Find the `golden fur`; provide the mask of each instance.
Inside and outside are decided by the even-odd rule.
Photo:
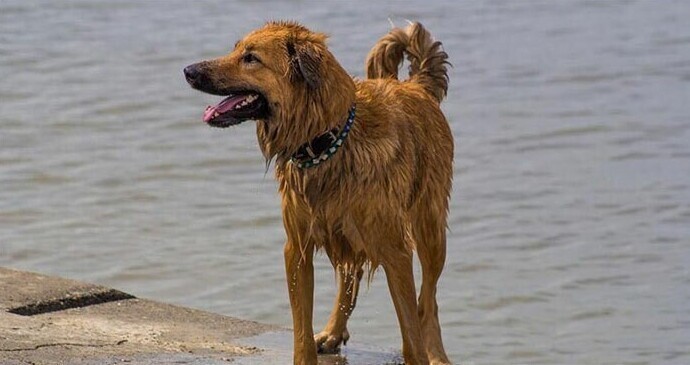
[[[375,45],[367,58],[367,80],[353,80],[327,49],[325,36],[292,22],[270,22],[238,42],[234,50],[226,56],[206,62],[205,69],[210,80],[220,88],[245,87],[261,92],[268,102],[271,115],[256,122],[259,145],[267,161],[275,160],[276,174],[282,199],[283,220],[287,238],[284,249],[285,263],[294,327],[294,364],[316,364],[317,352],[334,352],[350,337],[345,325],[354,307],[364,264],[372,271],[380,266],[384,269],[402,333],[404,358],[407,364],[449,364],[443,346],[437,312],[436,285],[445,262],[447,210],[452,176],[453,140],[449,126],[439,106],[447,91],[446,54],[420,23],[414,23],[405,29],[395,28]],[[316,249],[325,250],[339,276],[339,290],[328,323],[322,332],[314,335],[312,327],[313,285],[313,255]],[[327,130],[342,127],[353,102],[357,107],[354,125],[342,148],[327,161],[311,169],[299,169],[289,159],[300,146]],[[417,251],[423,271],[422,287],[417,301],[412,269],[413,250]],[[409,80],[397,81],[398,68],[406,54],[410,64]],[[260,58],[260,64],[244,64],[240,58],[250,50]]]

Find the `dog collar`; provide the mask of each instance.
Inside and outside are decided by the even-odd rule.
[[[353,104],[349,110],[348,118],[344,126],[340,131],[336,128],[330,130],[318,136],[311,141],[306,143],[299,148],[295,154],[291,157],[291,162],[299,168],[304,169],[314,167],[327,160],[343,145],[344,141],[348,135],[355,118],[355,105]]]

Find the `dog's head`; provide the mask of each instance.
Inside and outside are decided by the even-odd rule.
[[[263,27],[250,33],[236,44],[233,50],[226,56],[193,64],[183,70],[188,83],[195,89],[208,93],[227,97],[216,105],[209,107],[204,114],[204,121],[215,127],[227,127],[250,119],[257,120],[268,120],[277,122],[294,113],[290,111],[301,110],[304,104],[312,103],[315,97],[332,97],[326,94],[329,83],[333,77],[332,73],[344,72],[337,63],[326,47],[326,35],[313,32],[295,22],[270,22]]]
[[[248,120],[256,120],[263,123],[259,128],[259,138],[265,153],[271,157],[278,153],[296,148],[344,117],[354,97],[354,83],[327,49],[324,34],[313,32],[295,22],[271,22],[252,32],[236,43],[234,49],[226,56],[190,65],[184,69],[185,78],[193,88],[208,93],[226,97],[218,104],[207,108],[202,119],[210,125],[217,127],[227,127]]]

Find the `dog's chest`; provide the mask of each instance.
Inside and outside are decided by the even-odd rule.
[[[374,247],[367,247],[365,240],[367,228],[362,226],[361,202],[365,200],[360,194],[355,195],[350,187],[354,186],[351,176],[344,175],[337,177],[331,175],[311,174],[305,175],[289,168],[277,174],[281,189],[281,193],[284,203],[284,214],[291,214],[296,221],[297,225],[305,228],[308,236],[316,246],[336,255],[347,261],[349,257],[369,256],[375,253],[369,252]]]

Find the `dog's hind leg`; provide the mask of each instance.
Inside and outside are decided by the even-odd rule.
[[[363,274],[362,263],[339,264],[329,251],[327,250],[330,259],[338,278],[338,292],[334,301],[334,305],[327,324],[321,332],[315,335],[315,339],[317,347],[319,353],[337,353],[341,344],[346,344],[350,336],[346,324],[355,307],[359,288],[359,284]]]
[[[422,333],[427,354],[430,364],[436,365],[443,364],[450,364],[442,343],[441,330],[438,318],[438,307],[436,299],[436,287],[445,262],[446,253],[445,226],[437,223],[438,218],[431,214],[426,214],[419,217],[418,222],[418,231],[424,234],[417,238],[417,251],[421,265],[423,277],[418,303],[418,314],[421,324]]]
[[[415,286],[412,267],[412,251],[406,248],[402,236],[399,240],[399,247],[390,247],[386,253],[383,265],[387,280],[389,289],[394,305],[400,326],[403,342],[403,353],[405,364],[411,365],[428,364],[428,358],[424,347],[419,318],[417,312],[417,302],[415,296]]]

